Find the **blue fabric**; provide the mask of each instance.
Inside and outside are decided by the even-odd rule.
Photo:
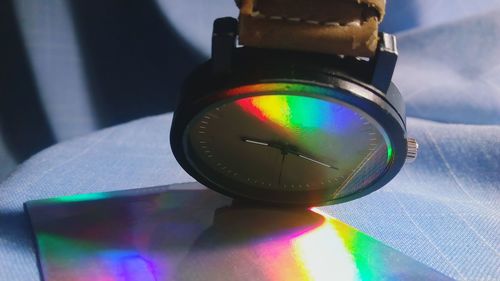
[[[83,135],[99,129],[142,117],[165,112],[173,109],[182,80],[210,51],[212,20],[217,17],[237,15],[238,11],[233,0],[193,0],[185,1],[169,0],[121,1],[119,6],[112,1],[100,1],[98,9],[93,1],[71,1],[8,0],[0,2],[0,32],[5,37],[0,54],[0,71],[6,75],[0,75],[0,147],[0,181],[20,162],[42,149],[55,143]],[[431,26],[448,22],[489,10],[500,4],[499,0],[454,0],[451,6],[447,0],[416,0],[394,1],[387,2],[388,12],[382,26],[383,31],[395,32]]]
[[[500,279],[500,136],[500,10],[424,29],[406,31],[399,36],[400,59],[395,78],[408,103],[408,122],[409,134],[417,138],[421,146],[419,158],[414,164],[407,165],[393,181],[375,193],[355,201],[323,208],[330,214],[414,258],[454,278],[461,280],[496,280]],[[0,280],[38,280],[38,275],[29,226],[22,209],[22,203],[28,200],[74,194],[146,187],[191,181],[190,177],[180,168],[171,154],[168,137],[171,114],[143,119],[101,131],[54,146],[38,154],[22,165],[0,186]]]
[[[387,0],[387,12],[382,25],[382,30],[389,33],[399,32],[416,28],[425,28],[441,24],[452,22],[467,17],[488,11],[496,7],[500,7],[500,2],[497,0],[454,0],[451,4],[449,0],[406,0],[402,1],[394,0]],[[211,46],[211,39],[212,23],[214,18],[229,16],[238,17],[238,10],[234,4],[234,0],[211,0],[213,1],[199,0],[180,1],[174,0],[156,0],[158,5],[166,16],[169,22],[187,42],[189,42],[200,52],[208,56]]]
[[[0,0],[0,32],[2,39],[0,46],[0,143],[0,181],[18,164],[39,151],[55,143],[81,136],[99,129],[122,123],[142,117],[164,113],[174,109],[178,92],[184,77],[198,64],[202,62],[203,56],[180,38],[176,31],[166,22],[165,17],[154,0],[144,1],[119,1],[119,5],[113,1],[100,1],[98,5],[93,1],[39,0]]]

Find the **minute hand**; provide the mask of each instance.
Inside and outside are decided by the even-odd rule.
[[[338,168],[334,166],[330,165],[320,161],[304,155],[294,151],[286,151],[289,153],[293,155],[295,155],[299,157],[317,164],[321,165],[325,167],[331,168],[337,170],[338,170]]]

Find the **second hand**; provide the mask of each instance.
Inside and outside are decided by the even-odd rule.
[[[282,172],[283,172],[284,162],[286,156],[286,152],[282,151],[281,154],[282,152],[282,157],[280,167],[280,169],[278,181],[278,186],[282,185],[281,184]]]

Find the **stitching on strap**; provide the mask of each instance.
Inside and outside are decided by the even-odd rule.
[[[303,19],[298,17],[289,17],[270,15],[265,15],[261,13],[258,11],[253,11],[250,16],[256,18],[258,18],[272,20],[286,21],[293,22],[300,22],[308,24],[318,25],[329,26],[337,26],[341,27],[350,26],[361,26],[364,22],[363,23],[359,20],[357,20],[345,23],[342,23],[334,21],[330,21],[322,22],[314,20]]]

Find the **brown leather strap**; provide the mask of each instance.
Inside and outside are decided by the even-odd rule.
[[[239,36],[240,44],[255,47],[298,50],[341,55],[369,57],[374,55],[378,41],[378,26],[385,13],[385,0],[240,0],[240,19]]]

